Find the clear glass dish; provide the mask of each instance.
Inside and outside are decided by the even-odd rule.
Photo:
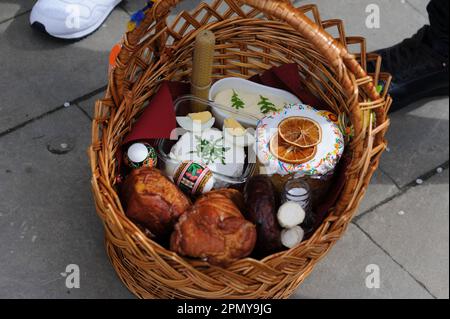
[[[241,124],[242,119],[253,120],[257,119],[253,116],[244,112],[230,110],[220,105],[216,104],[212,101],[201,99],[191,95],[186,95],[177,99],[174,103],[176,115],[178,117],[186,116],[190,113],[196,113],[193,109],[193,104],[201,105],[211,112],[213,108],[223,110],[234,115],[233,117]],[[256,160],[255,145],[245,146],[245,155],[246,155],[243,172],[240,176],[227,176],[211,167],[215,180],[214,188],[222,188],[232,186],[238,186],[247,182],[247,181],[254,173],[256,169]],[[160,166],[160,167],[169,177],[181,163],[170,156],[170,153],[173,147],[178,141],[182,134],[188,132],[177,125],[177,130],[173,139],[161,139],[157,140],[157,150]],[[219,127],[216,122],[213,127],[222,131],[223,127]],[[254,135],[254,129],[250,128],[247,130]]]

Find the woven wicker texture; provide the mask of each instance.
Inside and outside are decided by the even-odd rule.
[[[392,100],[386,94],[390,83],[389,74],[380,74],[381,58],[366,52],[365,38],[345,36],[342,20],[322,21],[317,7],[312,5],[295,8],[286,0],[218,0],[209,5],[203,3],[190,12],[183,12],[168,26],[167,18],[171,9],[179,0],[161,0],[148,12],[144,21],[133,31],[126,34],[114,68],[110,75],[106,96],[96,104],[92,130],[92,144],[89,150],[92,173],[92,185],[97,211],[106,229],[106,247],[112,263],[122,281],[136,296],[144,298],[287,298],[297,289],[318,262],[344,233],[356,210],[378,165],[380,156],[386,147],[385,135],[389,122],[387,115]],[[354,136],[347,146],[347,154],[353,159],[346,173],[345,187],[337,203],[313,237],[294,249],[270,256],[261,261],[248,258],[237,262],[227,269],[212,267],[200,261],[186,260],[147,238],[142,231],[126,217],[115,187],[118,172],[115,156],[122,140],[155,92],[163,80],[190,81],[194,41],[198,32],[206,29],[213,30],[217,39],[214,64],[214,79],[235,76],[246,78],[285,63],[297,63],[304,84],[338,114],[346,113],[354,128]],[[369,75],[365,72],[368,61],[375,61],[377,72]],[[386,81],[385,89],[380,95],[376,91],[376,85],[381,80]],[[364,115],[373,111],[377,121],[364,121]]]

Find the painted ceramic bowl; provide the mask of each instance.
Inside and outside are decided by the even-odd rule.
[[[318,111],[312,107],[301,104],[289,105],[282,111],[265,117],[258,122],[256,134],[257,157],[260,163],[264,168],[267,174],[278,174],[283,176],[291,174],[297,174],[301,176],[322,176],[334,170],[344,151],[344,138],[337,124],[333,121],[328,112]],[[278,133],[279,124],[284,120],[291,117],[301,117],[310,119],[315,122],[321,127],[322,133],[321,141],[317,146],[317,151],[313,159],[305,163],[299,164],[291,164],[283,162],[271,152],[270,146],[270,142],[273,136]]]

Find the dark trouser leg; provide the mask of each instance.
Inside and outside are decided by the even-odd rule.
[[[428,5],[428,9],[430,24],[423,27],[413,36],[394,46],[378,51],[383,59],[382,70],[390,73],[393,77],[390,93],[394,101],[391,111],[394,111],[424,98],[429,98],[449,95],[449,61],[448,48],[449,43],[448,39],[449,35],[449,6],[450,0],[431,0]]]
[[[433,48],[438,51],[442,55],[448,56],[449,44],[449,20],[450,10],[449,6],[450,2],[449,0],[431,0],[427,8],[429,16],[430,24],[431,26],[429,30],[429,39]]]

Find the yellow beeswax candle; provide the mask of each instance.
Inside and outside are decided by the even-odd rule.
[[[215,37],[214,33],[208,30],[206,30],[199,33],[196,38],[195,45],[193,63],[193,67],[191,85],[191,93],[195,96],[207,100],[208,97],[212,79],[212,68],[214,55],[215,41]],[[206,105],[199,105],[199,103],[193,103],[192,107],[194,112],[199,112],[206,111],[207,109]]]

